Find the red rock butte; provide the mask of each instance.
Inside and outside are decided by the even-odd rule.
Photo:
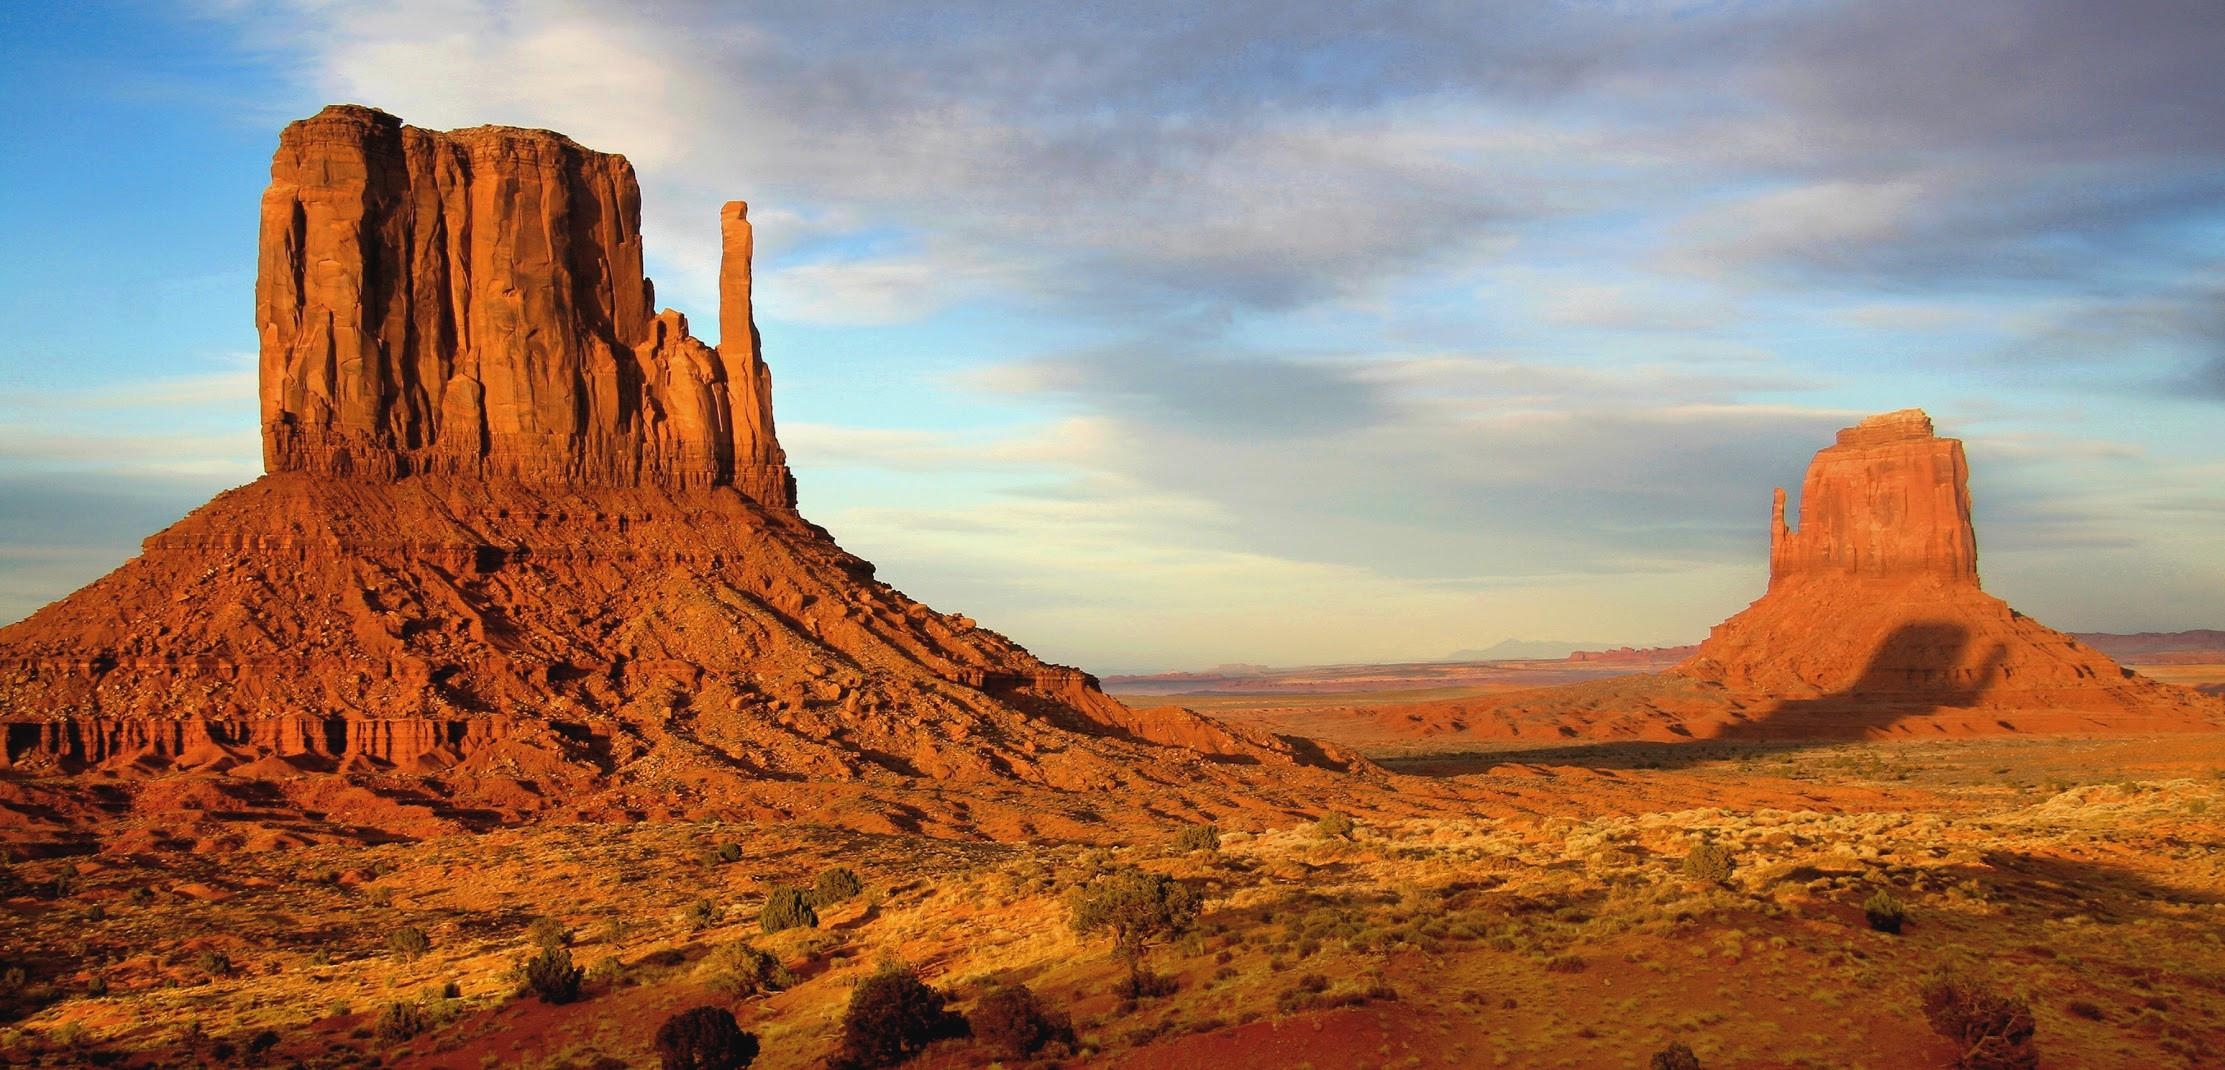
[[[0,721],[6,721],[5,767],[27,776],[198,771],[302,786],[309,774],[424,775],[434,787],[400,787],[398,827],[439,828],[464,811],[512,815],[554,806],[626,812],[727,806],[762,815],[816,814],[853,824],[1023,834],[1063,812],[1102,813],[1105,798],[921,810],[910,784],[1039,786],[1060,794],[1148,786],[1160,813],[1182,812],[1187,791],[1217,795],[1241,766],[1349,763],[1310,743],[1233,729],[1179,710],[1135,711],[1104,695],[1085,672],[1040,661],[1003,636],[904,597],[796,512],[751,309],[752,229],[740,201],[722,210],[720,346],[695,340],[679,312],[652,310],[632,167],[553,132],[494,127],[434,133],[365,107],[335,106],[283,130],[263,199],[257,300],[265,477],[225,493],[145,542],[140,557],[0,633]]]
[[[1770,585],[1762,598],[1718,627],[1676,673],[1737,691],[1797,700],[1829,695],[1994,708],[2140,711],[2177,691],[2138,677],[2076,640],[2023,616],[1981,590],[1966,457],[1960,440],[1937,437],[1927,414],[1913,408],[1863,419],[1814,456],[1803,481],[1797,530],[1786,526],[1782,488],[1773,503]]]
[[[1375,715],[1382,725],[1412,724],[1419,733],[1498,737],[1677,740],[1712,737],[1784,740],[1948,733],[2204,730],[2225,726],[2225,703],[2134,674],[2075,638],[2027,618],[1980,588],[1967,462],[1961,441],[1938,437],[1927,414],[1911,409],[1865,418],[1816,454],[1803,480],[1797,529],[1787,524],[1785,491],[1776,490],[1770,529],[1770,577],[1763,597],[1715,628],[1693,654],[1666,673],[1474,699],[1389,707]]]

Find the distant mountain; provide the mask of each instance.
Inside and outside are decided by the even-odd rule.
[[[2171,662],[2186,663],[2225,660],[2225,630],[2197,629],[2176,632],[2108,633],[2072,633],[2078,640],[2119,661],[2158,663]]]
[[[1563,659],[1579,651],[1607,649],[1615,644],[1596,642],[1575,642],[1548,640],[1524,640],[1509,637],[1487,648],[1456,650],[1438,659],[1442,661],[1549,660]]]

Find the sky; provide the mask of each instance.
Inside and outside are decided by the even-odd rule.
[[[1694,642],[1762,591],[1771,488],[1796,485],[1810,455],[1861,415],[1919,405],[1968,448],[1985,586],[2043,622],[2075,631],[2225,628],[2225,10],[2211,0],[1365,3],[550,3],[209,0],[0,6],[0,471],[0,620],[15,620],[125,561],[143,538],[258,471],[252,302],[258,198],[280,127],[336,101],[372,104],[428,129],[495,123],[552,128],[635,163],[657,295],[714,331],[718,204],[744,197],[758,230],[758,320],[803,511],[907,593],[1097,672],[1429,659],[1511,638],[1642,645]]]

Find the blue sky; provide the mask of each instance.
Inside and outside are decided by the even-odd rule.
[[[1430,657],[1511,637],[1642,644],[1691,641],[1760,593],[1770,488],[1792,482],[1834,429],[1870,412],[1920,405],[1970,449],[1987,588],[2059,628],[2125,630],[2222,626],[2225,453],[2225,14],[2201,2],[1273,4],[755,4],[235,3],[0,6],[5,257],[0,264],[0,619],[15,619],[125,560],[145,535],[257,471],[251,309],[257,200],[279,126],[339,100],[376,105],[428,128],[500,122],[558,129],[636,163],[659,298],[713,329],[717,204],[746,197],[759,228],[760,321],[804,510],[909,593],[1096,671]]]

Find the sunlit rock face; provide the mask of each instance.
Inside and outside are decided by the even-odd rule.
[[[739,201],[723,210],[722,347],[694,340],[678,312],[654,312],[654,289],[643,273],[638,182],[624,157],[592,151],[555,132],[493,126],[445,132],[417,129],[372,108],[336,106],[284,128],[262,204],[256,319],[261,339],[261,398],[266,469],[387,478],[429,472],[572,484],[736,487],[764,506],[789,508],[794,495],[772,424],[769,375],[759,355],[750,304],[751,226]]]

